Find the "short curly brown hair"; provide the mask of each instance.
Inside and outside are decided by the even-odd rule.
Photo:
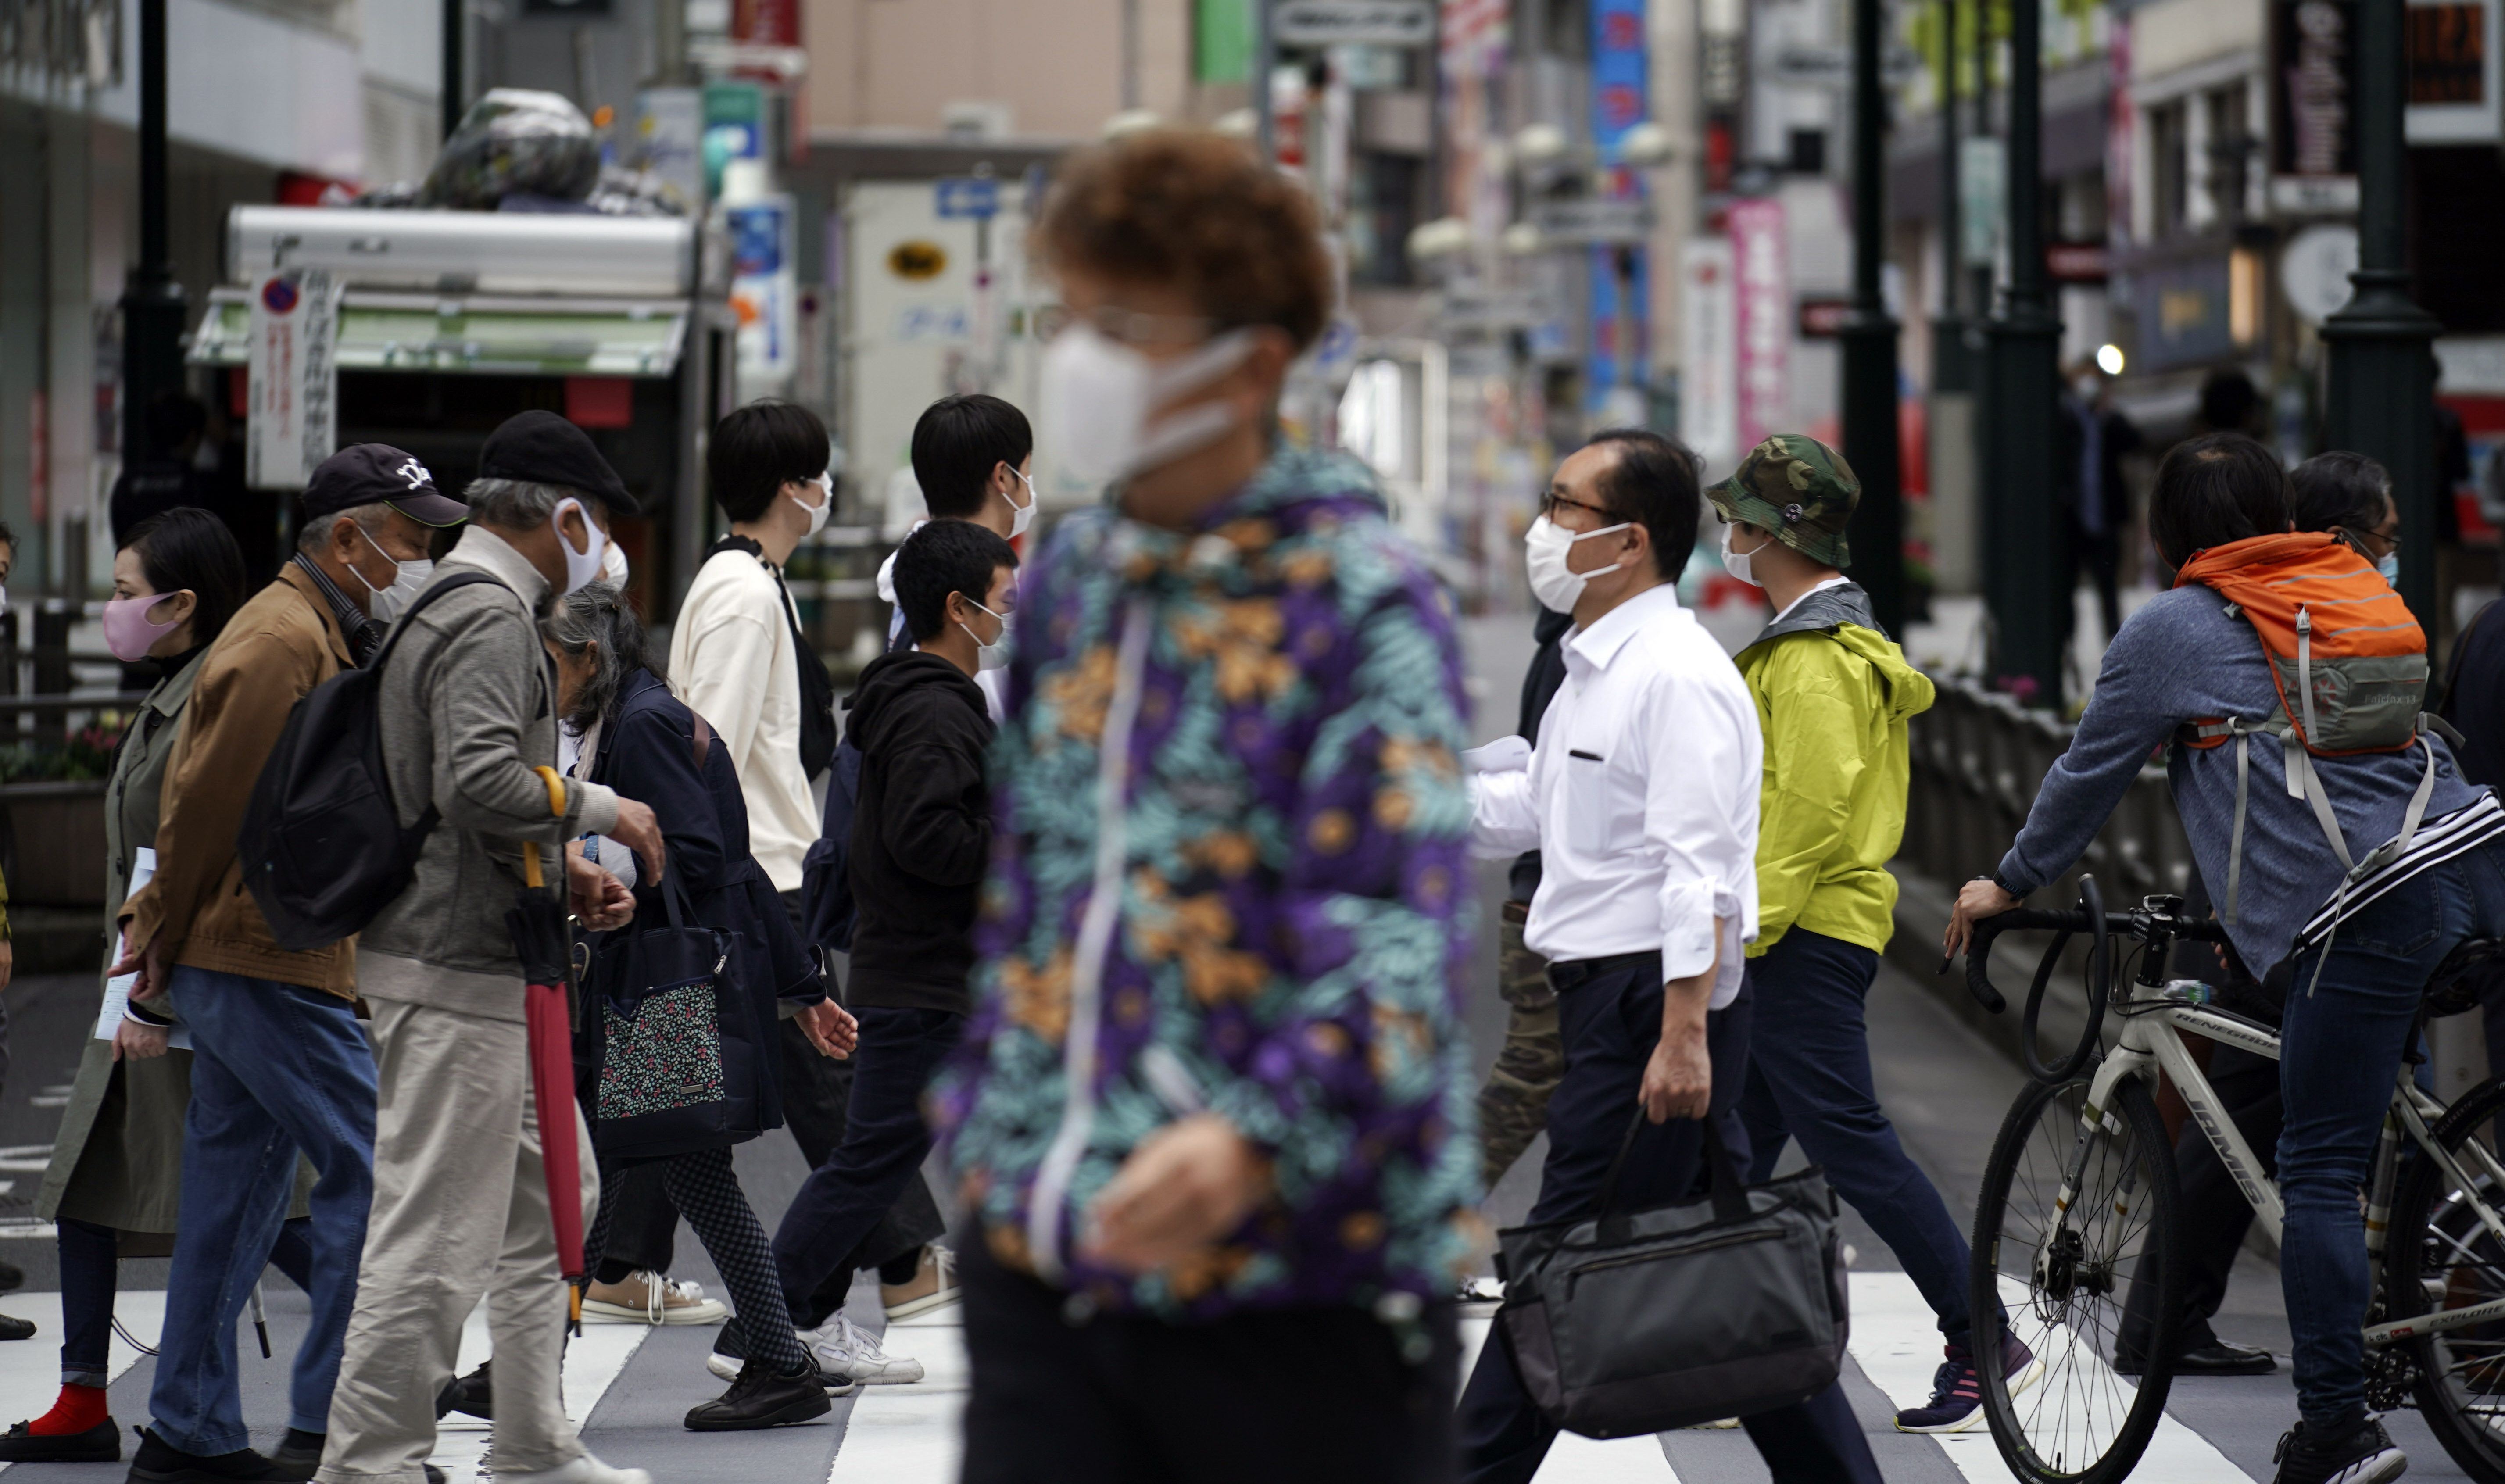
[[[1035,231],[1034,244],[1045,265],[1066,265],[1108,276],[1179,286],[1220,327],[1270,325],[1288,333],[1300,352],[1318,337],[1331,310],[1333,274],[1312,200],[1300,184],[1262,163],[1248,145],[1209,131],[1156,128],[1078,151],[1062,168]]]

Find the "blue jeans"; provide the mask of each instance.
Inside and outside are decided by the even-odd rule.
[[[2426,982],[2434,967],[2458,943],[2473,936],[2505,936],[2505,862],[2491,844],[2418,874],[2340,925],[2319,983],[2309,992],[2320,951],[2309,950],[2297,956],[2284,1017],[2280,1072],[2284,1121],[2278,1144],[2277,1174],[2285,1213],[2281,1271],[2301,1416],[2311,1425],[2328,1427],[2364,1408],[2362,1325],[2369,1298],[2370,1276],[2358,1199]]]
[[[269,1259],[291,1198],[300,1152],[318,1172],[310,1202],[310,1325],[293,1363],[289,1427],[324,1432],[354,1299],[371,1191],[377,1085],[372,1053],[348,1001],[323,991],[184,966],[174,969],[171,986],[195,1043],[181,1173],[184,1191],[151,1407],[159,1435],[187,1454],[215,1455],[248,1446],[236,1373],[236,1324],[252,1290]]]
[[[1865,1019],[1865,1003],[1879,960],[1871,949],[1794,927],[1748,967],[1755,1022],[1770,1033],[1751,1039],[1747,1078],[1738,1110],[1751,1145],[1750,1183],[1770,1180],[1787,1141],[1796,1138],[1809,1161],[1823,1168],[1828,1183],[1886,1242],[1933,1311],[1948,1345],[1963,1350],[1971,1344],[1967,1297],[1968,1244],[1928,1178],[1907,1155],[1875,1095]]]

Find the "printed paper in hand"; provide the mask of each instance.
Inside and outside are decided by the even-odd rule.
[[[123,1020],[129,995],[137,976],[135,972],[108,978],[94,1033],[94,1039],[112,1041]],[[133,896],[152,879],[156,865],[156,854],[153,848],[141,847],[135,851],[129,891]],[[177,1024],[169,1038],[169,1046],[189,1050],[193,1044],[187,1028]],[[125,936],[117,933],[113,962],[120,962],[125,951]]]

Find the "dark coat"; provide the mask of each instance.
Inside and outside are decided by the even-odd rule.
[[[746,807],[729,751],[710,738],[698,764],[694,714],[653,674],[639,670],[625,679],[618,708],[604,726],[587,777],[653,807],[666,842],[668,876],[680,879],[695,921],[732,936],[734,945],[724,978],[744,993],[722,1004],[725,1094],[731,1107],[727,1132],[716,1144],[741,1143],[783,1122],[776,1064],[778,1001],[813,1004],[825,998],[817,958],[800,940],[770,882],[750,855]],[[597,1085],[602,1027],[599,1000],[646,988],[599,982],[616,955],[597,958],[577,1046],[578,1083],[587,1094]],[[668,924],[663,888],[638,882],[634,923],[594,938],[595,953],[622,938]]]
[[[848,863],[857,914],[848,999],[855,1007],[928,1008],[966,1014],[970,1007],[967,982],[974,958],[972,927],[992,839],[985,759],[995,731],[981,689],[949,659],[918,651],[884,654],[864,668],[852,704],[847,736],[864,758]]]

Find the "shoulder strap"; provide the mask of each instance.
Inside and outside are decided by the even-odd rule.
[[[383,644],[366,668],[378,670],[416,617],[442,595],[459,588],[481,583],[504,584],[488,572],[473,570],[453,573],[425,589],[403,616],[392,624]]]

